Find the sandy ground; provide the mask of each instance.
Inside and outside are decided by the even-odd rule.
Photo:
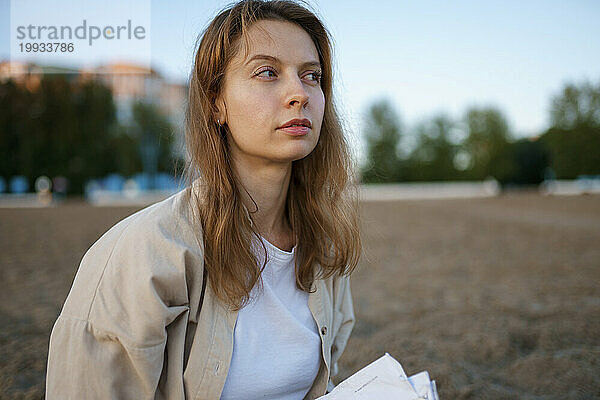
[[[475,199],[377,202],[364,202],[361,206],[363,221],[364,256],[352,282],[357,318],[357,324],[340,363],[342,378],[388,352],[401,362],[409,375],[425,369],[437,381],[441,399],[600,399],[600,205],[600,196],[550,197],[528,194]],[[50,209],[0,209],[0,399],[39,399],[43,397],[45,369],[49,333],[67,294],[81,257],[90,245],[109,227],[138,208],[100,208],[71,204]]]

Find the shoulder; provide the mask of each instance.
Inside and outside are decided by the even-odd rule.
[[[201,230],[194,220],[194,212],[190,196],[190,189],[186,188],[164,200],[149,206],[129,216],[115,224],[90,247],[86,256],[90,253],[106,258],[112,257],[120,250],[128,250],[136,252],[141,250],[158,253],[168,247],[175,247],[187,248],[191,251],[200,251],[198,244],[195,239],[201,238]]]
[[[198,274],[193,272],[201,267],[203,255],[201,233],[200,227],[194,221],[194,212],[191,200],[191,191],[189,187],[168,198],[135,213],[114,225],[91,246],[82,259],[72,287],[62,312],[87,321],[101,309],[105,308],[110,312],[110,304],[123,308],[129,303],[134,304],[136,300],[158,300],[166,306],[188,303],[188,282],[197,278]]]
[[[350,275],[346,274],[341,274],[336,273],[322,280],[329,294],[334,298],[339,297],[342,292],[349,290],[350,286]]]
[[[341,275],[337,273],[329,277],[321,280],[321,286],[324,290],[324,294],[322,297],[323,305],[326,310],[335,310],[335,312],[345,312],[352,313],[353,309],[353,305],[351,293],[350,279],[350,275]]]

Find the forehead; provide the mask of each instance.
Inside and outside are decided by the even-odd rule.
[[[259,54],[269,55],[277,58],[284,63],[300,63],[319,59],[317,50],[309,34],[303,29],[297,25],[286,21],[260,20],[251,25],[246,34],[246,40],[242,38],[240,44],[240,49],[234,57],[233,62],[238,65],[242,65],[254,55]]]

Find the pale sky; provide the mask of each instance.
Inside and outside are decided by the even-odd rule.
[[[355,147],[360,147],[358,137],[362,119],[373,100],[385,97],[391,100],[407,129],[438,112],[444,112],[458,119],[470,105],[493,105],[503,111],[515,136],[520,137],[536,135],[548,127],[548,109],[551,96],[559,92],[565,82],[600,81],[600,35],[597,30],[600,19],[600,1],[593,0],[467,1],[325,1],[309,0],[332,34],[335,44],[338,100],[351,131]],[[191,68],[196,37],[216,13],[229,1],[208,1],[154,0],[149,3],[151,7],[151,58],[153,66],[170,80],[185,81]],[[0,60],[9,57],[9,0],[0,0]],[[49,19],[66,11],[52,6],[55,2],[36,0],[51,5],[47,10],[31,10],[33,14],[41,11]],[[147,0],[134,0],[135,4],[148,4]]]

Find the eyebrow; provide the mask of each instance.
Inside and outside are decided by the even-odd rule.
[[[245,65],[247,65],[251,62],[257,60],[268,60],[277,63],[281,63],[281,60],[280,60],[276,57],[268,55],[262,54],[256,54],[251,57],[246,61]],[[302,63],[300,66],[301,68],[312,67],[317,67],[321,68],[321,66],[320,62],[311,60],[312,61],[307,61]]]

